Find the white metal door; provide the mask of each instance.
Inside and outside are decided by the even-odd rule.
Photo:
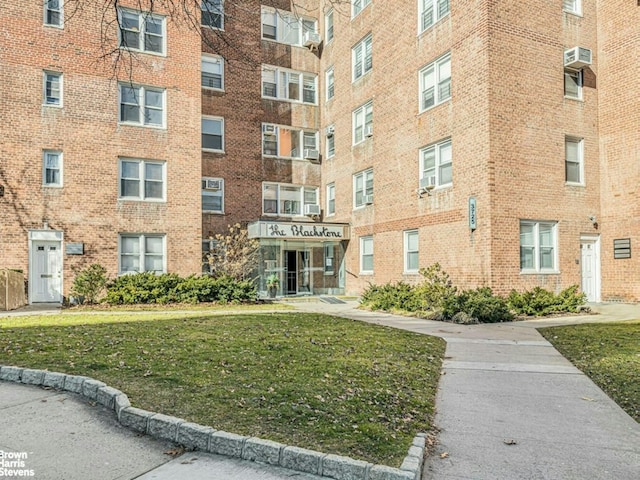
[[[584,294],[586,295],[589,302],[597,302],[599,299],[599,271],[597,245],[596,241],[590,240],[582,240],[581,245],[581,288]]]
[[[32,246],[32,269],[30,277],[32,298],[31,302],[61,302],[62,298],[62,258],[61,243],[53,241],[33,241]]]

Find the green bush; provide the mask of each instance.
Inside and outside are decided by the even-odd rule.
[[[70,294],[78,299],[80,303],[85,303],[92,304],[97,302],[108,281],[105,268],[98,264],[93,264],[83,270],[78,271],[74,269],[76,275],[74,279]]]
[[[536,287],[531,290],[520,293],[514,290],[511,291],[507,299],[510,307],[516,314],[542,316],[558,313],[575,312],[585,303],[586,297],[583,293],[579,292],[576,284],[565,289],[556,295],[551,292],[540,287]]]
[[[439,263],[435,263],[428,267],[420,270],[420,273],[424,278],[423,282],[416,287],[415,294],[421,303],[420,310],[431,310],[443,307],[445,301],[456,294],[457,289],[452,283],[448,274],[443,271]]]
[[[476,321],[479,323],[491,323],[511,321],[514,317],[509,308],[508,302],[505,298],[493,295],[491,288],[487,287],[481,287],[474,290],[466,290],[454,296],[451,296],[446,299],[443,306],[443,313],[445,318],[463,323],[472,323]],[[459,321],[458,318],[464,318],[464,321]],[[467,314],[466,316],[458,315],[461,313]]]
[[[404,282],[398,282],[396,283],[389,283],[382,285],[376,285],[370,284],[361,296],[361,304],[368,307],[373,310],[391,311],[396,310],[403,310],[409,312],[414,312],[421,309],[421,302],[417,296],[415,287]]]

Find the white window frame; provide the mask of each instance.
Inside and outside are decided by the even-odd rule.
[[[166,90],[162,88],[126,83],[120,83],[118,90],[118,97],[119,113],[118,111],[119,124],[126,125],[165,129],[166,127]],[[146,97],[146,92],[153,92],[161,94],[162,104],[160,108],[153,106],[148,107],[153,110],[161,110],[162,114],[162,121],[160,125],[153,123],[147,123],[145,117],[145,109],[147,108],[145,103]],[[133,121],[123,120],[122,109],[124,105],[137,105],[139,112],[139,121]],[[138,99],[137,103],[125,102],[122,94],[123,88],[138,89]]]
[[[263,6],[261,8],[261,39],[296,46],[303,47],[305,33],[309,32],[318,33],[318,23],[316,19],[311,17],[303,17],[290,12]],[[270,36],[265,36],[265,25],[267,25],[275,31],[275,39]]]
[[[421,113],[451,99],[452,95],[451,88],[451,54],[447,53],[424,67],[419,72],[419,112]],[[426,105],[425,96],[432,89],[433,101],[433,105]],[[432,81],[428,78],[432,75]]]
[[[216,30],[224,30],[225,17],[224,10],[224,0],[200,0],[201,11],[200,14],[200,25],[203,27],[207,27]],[[206,24],[202,22],[203,15],[204,13],[211,14],[219,15],[220,21],[220,26],[216,25]],[[210,7],[206,4],[211,4],[211,7]]]
[[[374,188],[373,181],[374,183],[373,168],[369,168],[353,175],[353,201],[354,209],[363,208],[369,204],[364,202],[364,197],[368,195],[374,196]]]
[[[220,214],[224,214],[225,199],[224,190],[224,179],[217,177],[202,177],[202,182],[201,197],[220,197],[220,202],[221,208],[217,210],[204,209],[204,202],[202,202],[202,213]],[[221,188],[218,190],[209,190],[204,188],[205,182],[208,180],[216,180],[221,182]]]
[[[166,189],[167,185],[166,162],[163,161],[121,157],[118,162],[118,200],[153,202],[166,202]],[[136,196],[125,196],[122,185],[123,180],[127,180],[123,175],[123,165],[125,162],[130,163],[136,163],[138,166],[138,188],[139,194]],[[162,194],[160,198],[146,196],[146,183],[149,181],[158,182],[158,180],[148,180],[146,177],[146,165],[159,165],[162,169],[162,178],[160,181],[162,184]],[[135,179],[127,179],[130,180],[137,180]]]
[[[269,65],[263,65],[262,68],[261,92],[262,98],[312,105],[317,105],[318,99],[318,82],[317,75],[313,73],[293,70]],[[266,95],[265,84],[274,84],[275,95]],[[313,102],[305,101],[305,93],[309,91],[313,92]],[[268,78],[268,76],[273,76],[273,78]],[[294,94],[297,89],[297,95]],[[295,85],[295,89],[291,88]]]
[[[43,150],[42,157],[42,185],[45,187],[59,188],[63,187],[63,152],[59,150],[51,150],[47,149]],[[59,170],[59,182],[47,182],[47,170]],[[47,168],[48,156],[53,156],[57,158],[57,168]]]
[[[48,107],[63,108],[63,73],[45,70],[43,73],[43,105]],[[58,85],[58,94],[57,101],[49,101],[48,90],[49,77],[53,78],[57,77]],[[57,97],[52,97],[50,98],[54,99]]]
[[[420,34],[427,30],[437,23],[443,18],[450,14],[450,0],[418,0],[418,33]]]
[[[158,14],[143,11],[135,10],[128,8],[118,7],[118,42],[119,48],[129,51],[140,52],[153,55],[166,56],[166,42],[167,38],[166,27],[166,17]],[[139,47],[132,47],[125,44],[124,31],[129,31],[137,33]],[[155,37],[160,37],[160,51],[151,50],[146,48],[146,39],[147,35]],[[138,26],[134,29],[125,29],[123,17],[125,15],[134,15],[138,17]],[[159,23],[161,27],[161,33],[151,32],[147,32],[147,20],[149,19]]]
[[[559,273],[558,268],[558,223],[553,221],[544,221],[520,220],[520,271],[523,275],[531,273],[536,274],[554,274]],[[552,249],[551,255],[553,264],[551,268],[541,267],[541,248]],[[522,230],[523,226],[532,227],[533,243],[523,245],[523,235]],[[551,245],[541,245],[541,237],[540,230],[542,226],[547,231],[550,229],[552,237],[551,241]],[[523,249],[531,250],[533,257],[533,267],[523,267]]]
[[[224,91],[225,87],[224,80],[225,67],[224,60],[222,57],[215,55],[209,55],[203,54],[201,57],[201,87],[208,90]],[[215,78],[215,77],[220,76],[220,87],[216,87],[205,85],[205,74]],[[214,71],[216,68],[216,64],[219,72]],[[205,65],[212,65],[215,67],[208,67]]]
[[[585,182],[584,175],[584,140],[578,137],[566,136],[565,139],[565,179],[567,184],[584,186]],[[569,180],[569,171],[568,164],[577,164],[578,180]],[[569,159],[569,144],[575,144],[576,146],[575,150],[577,159]]]
[[[326,216],[329,217],[334,216],[336,212],[335,207],[335,182],[332,182],[326,185]]]
[[[352,60],[351,64],[352,68],[352,83],[363,77],[372,70],[373,65],[372,60],[372,34],[369,33],[352,47]]]
[[[562,8],[564,12],[579,16],[582,16],[582,0],[563,0],[563,6]]]
[[[292,184],[272,182],[262,182],[262,205],[263,215],[267,216],[284,217],[299,217],[304,216],[304,205],[319,205],[319,188],[315,186]],[[295,213],[287,212],[287,202],[297,202],[299,207],[299,213]],[[282,190],[292,192],[297,189],[297,199],[282,199],[285,195]],[[266,198],[265,193],[270,189],[275,189],[275,198]],[[275,202],[276,207],[274,212],[272,208],[266,209],[265,205],[266,201]],[[315,197],[313,201],[307,201],[307,195],[312,195]]]
[[[415,274],[419,272],[419,231],[416,229],[404,231],[404,273],[409,274]],[[410,256],[415,255],[416,259],[416,264],[415,268],[410,268]],[[414,248],[411,243],[416,243]],[[412,242],[412,240],[415,236],[415,240]]]
[[[564,97],[575,100],[583,100],[583,70],[581,69],[577,70],[565,68],[564,71]],[[576,95],[572,95],[568,94],[567,90],[567,86],[568,78],[575,78],[574,82],[576,85],[577,91]]]
[[[326,100],[328,101],[335,97],[335,80],[334,65],[328,68],[325,72],[326,94]]]
[[[118,237],[118,269],[119,275],[122,275],[149,271],[159,273],[166,273],[166,264],[167,260],[166,249],[166,234],[152,234],[148,233],[144,234],[136,233],[120,233]],[[159,255],[156,253],[146,253],[146,238],[160,238],[162,241],[162,271],[146,270],[146,256]],[[138,250],[138,258],[139,264],[142,268],[136,271],[132,270],[123,271],[123,255],[130,255],[134,257],[135,253],[124,253],[122,250],[125,238],[137,238],[139,243]]]
[[[262,124],[262,155],[265,157],[271,157],[304,160],[303,154],[305,149],[318,150],[318,131],[272,124]],[[282,144],[281,137],[286,132],[291,132],[292,138],[294,134],[297,136],[297,149],[292,149],[289,155],[279,152]],[[274,143],[273,137],[275,137],[275,144],[276,154],[266,153],[265,144],[268,138],[270,143]],[[273,128],[275,132],[267,132],[266,128]]]
[[[325,15],[325,44],[329,43],[333,40],[334,36],[334,10],[332,7]]]
[[[452,186],[453,180],[453,159],[452,142],[450,138],[424,147],[419,152],[419,162],[420,168],[419,177],[421,181],[427,177],[431,178],[429,184],[433,185],[437,188]],[[427,168],[426,163],[427,158],[432,152],[435,158],[433,167]],[[452,177],[447,181],[443,178],[447,168],[450,172],[448,176]]]
[[[327,159],[331,158],[335,156],[335,133],[334,134],[328,135],[327,134],[325,144],[326,146],[326,155]],[[330,126],[333,127],[334,131],[335,132],[335,127],[334,125]]]
[[[64,28],[64,0],[58,0],[58,8],[49,7],[50,3],[54,3],[56,0],[43,0],[43,21],[44,25],[57,28]],[[50,23],[48,20],[48,15],[49,11],[53,12],[58,14],[58,23]]]
[[[201,150],[210,152],[225,153],[225,126],[224,117],[205,116],[201,116]],[[205,133],[205,122],[216,122],[220,124],[221,149],[213,148],[209,148],[204,146],[202,139],[205,135],[212,136],[218,136],[214,133]]]
[[[371,0],[352,0],[351,3],[351,14],[352,18],[353,18],[360,14],[371,2]]]
[[[374,274],[374,248],[373,235],[366,236],[360,237],[359,248],[360,246],[360,274]],[[365,270],[365,257],[371,257],[371,270]]]
[[[368,126],[373,126],[373,102],[370,101],[353,111],[352,116],[352,132],[353,146],[363,142],[367,139],[366,130]]]

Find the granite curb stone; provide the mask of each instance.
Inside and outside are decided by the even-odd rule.
[[[279,466],[291,470],[332,478],[336,480],[420,480],[427,434],[421,433],[416,435],[400,469],[382,465],[376,465],[347,457],[313,451],[253,437],[247,437],[188,422],[182,419],[133,407],[125,393],[89,377],[0,365],[0,380],[50,387],[79,394],[114,411],[120,424],[133,430],[178,443],[188,448]]]

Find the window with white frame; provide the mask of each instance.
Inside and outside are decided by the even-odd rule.
[[[334,36],[334,22],[333,18],[334,10],[330,9],[325,15],[325,43],[331,42]]]
[[[166,169],[166,162],[124,158],[119,160],[119,198],[126,200],[153,201],[165,201]]]
[[[423,111],[441,103],[451,98],[451,59],[450,54],[446,54],[427,66],[421,70],[419,75],[420,83],[420,110]]]
[[[548,272],[553,273],[557,272],[557,222],[520,221],[520,268],[523,273],[543,273]]]
[[[369,34],[355,45],[352,49],[352,81],[355,81],[361,77],[372,69],[372,35]]]
[[[332,66],[325,71],[326,84],[326,97],[327,101],[332,99],[335,93],[334,80],[335,82],[334,75],[334,67]]]
[[[214,56],[207,56],[203,55],[201,58],[201,87],[219,90],[224,90],[224,62],[222,57]]]
[[[358,173],[353,176],[354,208],[358,208],[364,206],[373,202],[373,169],[369,169]]]
[[[286,158],[290,158],[303,159],[306,152],[308,154],[310,150],[317,152],[317,131],[310,131],[284,126],[279,126],[271,124],[263,124],[262,130],[263,140],[263,155],[268,156],[274,156]]]
[[[404,271],[408,273],[415,273],[419,271],[419,237],[418,230],[410,230],[404,232]]]
[[[201,135],[202,149],[205,150],[224,151],[224,121],[222,118],[206,117],[202,117],[201,124]]]
[[[44,0],[44,24],[50,26],[63,27],[64,18],[63,11],[63,0]]]
[[[335,268],[335,248],[334,244],[330,243],[325,243],[323,250],[324,250],[324,275],[330,275],[334,274]]]
[[[326,186],[326,208],[327,216],[331,216],[335,214],[335,183],[332,182]]]
[[[373,123],[373,102],[369,102],[355,110],[352,115],[353,133],[353,143],[354,145],[364,141],[368,137],[372,135]]]
[[[373,273],[373,236],[366,236],[364,237],[360,237],[360,273]]]
[[[120,84],[120,102],[119,121],[122,123],[133,124],[157,127],[163,127],[165,120],[165,90],[157,88],[144,86],[137,86],[129,84]]]
[[[61,73],[45,71],[43,77],[44,84],[43,85],[43,101],[44,105],[49,106],[62,107],[62,75]]]
[[[262,66],[262,96],[267,98],[312,104],[316,103],[317,75],[271,66]]]
[[[165,17],[149,13],[124,9],[119,9],[118,14],[120,34],[119,46],[131,50],[163,54],[165,51]]]
[[[202,177],[202,211],[206,213],[224,213],[224,180],[220,178]]]
[[[420,179],[426,181],[424,183],[438,187],[452,184],[452,147],[451,140],[449,139],[442,142],[428,146],[420,150]]]
[[[358,15],[363,9],[371,3],[371,0],[352,0],[352,17],[354,17]]]
[[[51,187],[62,187],[62,151],[45,150],[43,153],[43,185]]]
[[[327,133],[326,140],[326,154],[327,158],[331,158],[331,157],[335,156],[335,135],[333,132],[335,131],[335,127],[332,125],[327,128],[330,130],[330,133]]]
[[[163,273],[166,271],[165,244],[165,235],[161,234],[120,234],[119,239],[119,274],[146,272]]]
[[[419,6],[419,12],[420,32],[424,31],[445,16],[449,14],[450,10],[450,0],[418,0]]]
[[[288,216],[295,216],[304,215],[304,205],[318,205],[318,188],[299,185],[272,183],[265,182],[263,185],[263,214],[267,215]]]
[[[576,184],[584,184],[584,172],[583,149],[583,139],[571,137],[565,137],[565,162],[566,182]]]
[[[563,0],[563,11],[577,15],[581,15],[582,11],[582,0]]]
[[[583,74],[582,70],[578,70],[564,69],[564,93],[565,97],[569,98],[578,99],[578,100],[582,99],[582,94]]]
[[[201,25],[217,29],[224,29],[224,0],[201,0]]]
[[[273,40],[282,43],[299,46],[303,46],[304,37],[307,32],[312,33],[317,33],[317,20],[310,18],[300,17],[290,12],[269,8],[263,6],[261,10],[262,24],[262,39]]]

